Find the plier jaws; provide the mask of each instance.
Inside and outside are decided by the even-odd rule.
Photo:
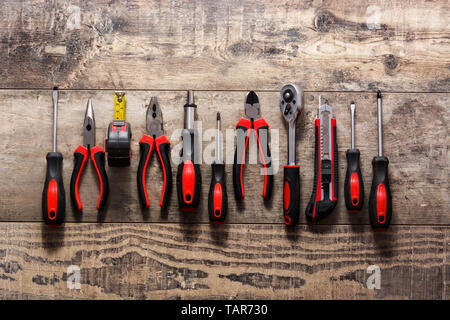
[[[155,138],[159,137],[163,135],[163,122],[161,109],[159,105],[157,97],[152,97],[149,104],[147,108],[146,121],[146,125],[147,135],[151,136]]]
[[[83,145],[87,148],[94,147],[95,145],[95,122],[94,113],[93,111],[91,99],[89,99],[88,102],[86,110],[85,117],[83,125]]]

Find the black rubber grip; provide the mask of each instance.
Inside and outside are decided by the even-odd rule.
[[[181,157],[182,160],[178,166],[177,177],[177,193],[180,210],[188,212],[194,210],[197,208],[200,201],[201,191],[201,177],[200,164],[194,163],[195,153],[195,136],[196,134],[194,130],[190,130],[184,129],[183,134],[183,147]]]
[[[237,141],[234,158],[233,167],[233,183],[235,196],[238,201],[244,198],[243,177],[244,164],[245,160],[245,155],[248,142],[248,135],[247,128],[243,126],[237,126],[236,130],[237,137]]]
[[[87,159],[87,149],[86,154],[80,153],[82,152],[75,151],[74,156],[74,167],[72,173],[70,184],[70,194],[73,206],[77,211],[81,211],[83,207],[81,201],[79,197],[79,183],[80,177],[83,171],[84,166]]]
[[[347,167],[344,185],[344,191],[345,203],[347,208],[349,212],[358,212],[362,210],[364,203],[364,186],[361,172],[360,167],[360,153],[359,149],[349,149],[346,151]]]
[[[163,185],[160,203],[161,208],[167,208],[170,198],[172,191],[172,172],[170,160],[170,145],[168,142],[164,142],[157,145],[157,150],[161,167],[163,172]]]
[[[373,177],[369,199],[369,216],[372,227],[378,229],[385,229],[390,225],[392,214],[392,198],[388,176],[388,166],[389,162],[386,157],[374,157],[372,161],[373,173]]]
[[[267,136],[269,128],[268,126],[260,126],[257,130],[259,147],[258,147],[260,159],[262,163],[265,168],[265,174],[263,190],[263,196],[265,200],[269,200],[271,196],[273,187],[273,171],[271,159],[271,154],[270,149],[268,143],[268,137],[266,136],[263,142],[261,142],[261,131],[266,132]]]
[[[100,186],[100,190],[99,199],[97,205],[97,210],[103,210],[107,201],[109,193],[109,184],[107,174],[105,168],[105,152],[99,151],[91,154],[91,158],[95,165],[99,181]],[[92,151],[94,149],[91,149],[91,153]]]
[[[226,186],[225,165],[223,164],[212,163],[212,171],[211,182],[208,197],[208,208],[210,220],[213,223],[223,223],[226,217],[228,208],[228,200]]]
[[[65,193],[62,174],[63,164],[63,157],[61,153],[57,152],[49,152],[46,157],[47,161],[46,179],[45,181],[42,198],[42,207],[43,219],[46,224],[50,226],[57,226],[62,224],[65,219]]]
[[[299,219],[300,199],[300,185],[299,170],[299,166],[284,166],[284,171],[283,202],[284,216],[284,222],[286,226],[293,226],[297,225]]]
[[[146,172],[149,160],[154,143],[153,137],[148,136],[144,136],[139,143],[140,149],[140,159],[138,167],[137,176],[137,183],[138,193],[141,203],[145,208],[149,208],[149,202],[146,185],[145,180]],[[147,140],[143,139],[147,137]]]

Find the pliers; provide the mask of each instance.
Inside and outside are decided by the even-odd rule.
[[[263,198],[266,200],[270,199],[273,185],[273,178],[271,165],[270,150],[268,144],[268,124],[260,115],[260,106],[258,97],[254,91],[250,91],[247,95],[246,100],[244,105],[245,109],[245,117],[240,119],[240,120],[236,126],[237,142],[234,158],[233,171],[233,181],[235,196],[237,200],[244,199],[243,171],[245,160],[245,156],[251,131],[253,131],[257,140],[260,159],[264,168],[264,177]]]
[[[99,179],[100,192],[97,204],[97,210],[102,210],[106,203],[109,192],[109,186],[107,174],[105,168],[105,152],[100,146],[95,144],[95,120],[91,100],[89,98],[87,105],[83,127],[82,136],[83,134],[83,145],[80,145],[74,152],[74,156],[75,162],[70,184],[70,191],[72,202],[77,211],[82,211],[83,207],[79,195],[79,181],[89,155],[93,163]]]
[[[147,108],[146,121],[146,134],[144,134],[139,143],[140,147],[140,160],[137,175],[137,184],[139,196],[142,204],[145,208],[149,208],[149,201],[145,179],[148,163],[154,147],[156,147],[156,149],[163,173],[163,185],[160,203],[160,208],[166,208],[171,195],[172,185],[172,173],[170,159],[170,143],[163,132],[163,126],[162,113],[156,97],[152,97]]]

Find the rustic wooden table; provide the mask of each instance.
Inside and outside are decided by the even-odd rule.
[[[301,1],[125,1],[22,1],[4,0],[0,12],[0,92],[2,120],[0,148],[0,299],[121,298],[173,299],[183,298],[356,299],[390,298],[449,299],[450,242],[449,175],[450,34],[448,1],[353,1],[347,0]],[[196,213],[184,214],[178,211],[175,191],[167,211],[160,211],[161,172],[154,158],[148,175],[151,207],[142,211],[137,198],[136,177],[139,149],[138,142],[145,129],[145,107],[151,96],[157,95],[163,111],[165,130],[176,152],[187,89],[194,89],[203,131],[214,127],[216,110],[222,113],[223,129],[232,129],[243,114],[243,101],[247,90],[258,91],[263,115],[271,127],[271,141],[281,145],[272,152],[277,169],[287,162],[286,131],[278,106],[279,89],[286,83],[294,82],[305,90],[305,109],[297,124],[297,159],[301,166],[301,223],[293,232],[282,225],[282,169],[275,174],[273,201],[263,204],[258,164],[246,168],[246,200],[237,204],[232,195],[231,165],[227,165],[230,209],[226,225],[209,225],[206,203],[210,177],[210,164],[203,163],[202,205]],[[72,210],[68,191],[73,162],[72,152],[82,141],[80,134],[87,99],[92,97],[97,125],[97,140],[103,145],[108,123],[113,119],[113,89],[124,89],[127,93],[126,117],[133,129],[133,160],[130,168],[107,168],[111,187],[108,209],[99,215],[95,209],[98,192],[92,165],[87,170],[80,189],[85,208],[82,216]],[[350,145],[350,100],[357,102],[356,142],[361,151],[367,199],[371,177],[371,159],[377,153],[376,94],[378,88],[383,91],[384,150],[389,159],[394,214],[391,227],[384,233],[374,233],[369,225],[367,207],[355,216],[345,211],[342,188],[345,169],[345,151]],[[321,94],[333,105],[338,124],[340,203],[332,215],[315,226],[307,225],[303,212],[312,190],[313,166],[313,122]],[[46,229],[41,220],[41,195],[46,167],[45,154],[51,147],[52,117],[51,89],[55,85],[60,86],[58,129],[58,150],[64,154],[67,223],[59,229]],[[381,288],[373,290],[366,287],[372,265],[381,268]],[[66,280],[71,277],[71,265],[79,266],[81,289],[69,289]]]

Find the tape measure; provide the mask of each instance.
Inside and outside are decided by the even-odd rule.
[[[114,97],[114,118],[113,122],[109,124],[106,147],[108,165],[112,167],[119,167],[130,166],[131,154],[131,139],[132,135],[131,131],[131,127],[129,123],[125,122],[125,92],[115,92]]]

